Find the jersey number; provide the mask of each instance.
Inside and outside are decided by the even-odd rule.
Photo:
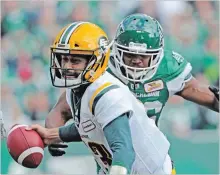
[[[94,142],[88,142],[88,145],[95,155],[100,156],[100,158],[105,165],[111,166],[112,161],[112,157],[108,150],[106,148],[103,144],[99,144]]]
[[[162,110],[163,106],[163,104],[159,101],[155,101],[151,102],[145,102],[144,105],[147,113],[148,112],[151,110],[155,110],[155,114],[160,112]],[[152,117],[155,121],[156,118],[155,117],[157,116],[152,116],[151,119]]]

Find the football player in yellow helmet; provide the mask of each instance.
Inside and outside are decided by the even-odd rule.
[[[105,174],[165,174],[171,174],[172,168],[171,161],[168,152],[170,145],[166,138],[159,129],[155,126],[155,122],[147,117],[143,104],[138,102],[134,95],[130,92],[129,88],[116,78],[106,71],[109,55],[110,45],[104,31],[94,24],[87,22],[76,22],[65,27],[57,36],[51,48],[51,63],[50,67],[52,84],[57,87],[66,87],[66,91],[61,96],[58,102],[46,118],[46,128],[39,125],[33,125],[28,129],[35,129],[41,136],[47,146],[58,142],[83,141],[88,148],[92,152],[99,169],[98,173]],[[73,118],[74,122],[66,126],[63,126],[68,118]],[[55,151],[54,147],[49,151]]]
[[[50,69],[52,84],[57,87],[63,87],[76,88],[83,84],[87,84],[96,80],[99,76],[103,74],[106,69],[109,58],[110,50],[105,48],[108,46],[108,41],[107,37],[105,33],[102,29],[95,25],[87,22],[75,22],[65,27],[60,31],[55,40],[51,48],[51,64]]]

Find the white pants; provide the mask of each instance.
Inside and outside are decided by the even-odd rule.
[[[155,171],[153,174],[170,175],[172,174],[172,164],[170,156],[167,154],[166,158],[162,167]]]
[[[146,172],[144,173],[145,175],[149,174],[164,175],[171,175],[172,173],[172,164],[170,156],[167,154],[167,155],[164,162],[163,166],[159,168],[153,173]],[[98,174],[100,175],[104,175],[105,174],[101,169]],[[134,175],[138,175],[138,173],[133,172],[130,174]]]

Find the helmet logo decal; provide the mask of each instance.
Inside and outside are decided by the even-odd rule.
[[[103,52],[104,50],[105,52],[105,48],[106,49],[108,45],[108,41],[106,37],[102,36],[104,37],[99,38],[99,45]]]

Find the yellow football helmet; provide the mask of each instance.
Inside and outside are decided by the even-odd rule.
[[[57,36],[51,48],[51,59],[50,70],[51,78],[53,86],[58,87],[65,87],[74,88],[78,87],[83,84],[94,82],[98,78],[106,71],[109,59],[110,53],[110,47],[108,39],[106,34],[101,28],[94,24],[89,22],[75,22],[68,25],[61,30]],[[84,70],[81,71],[80,75],[76,78],[72,79],[68,79],[62,75],[64,68],[61,67],[61,55],[71,55],[84,56],[88,59],[88,63]]]

